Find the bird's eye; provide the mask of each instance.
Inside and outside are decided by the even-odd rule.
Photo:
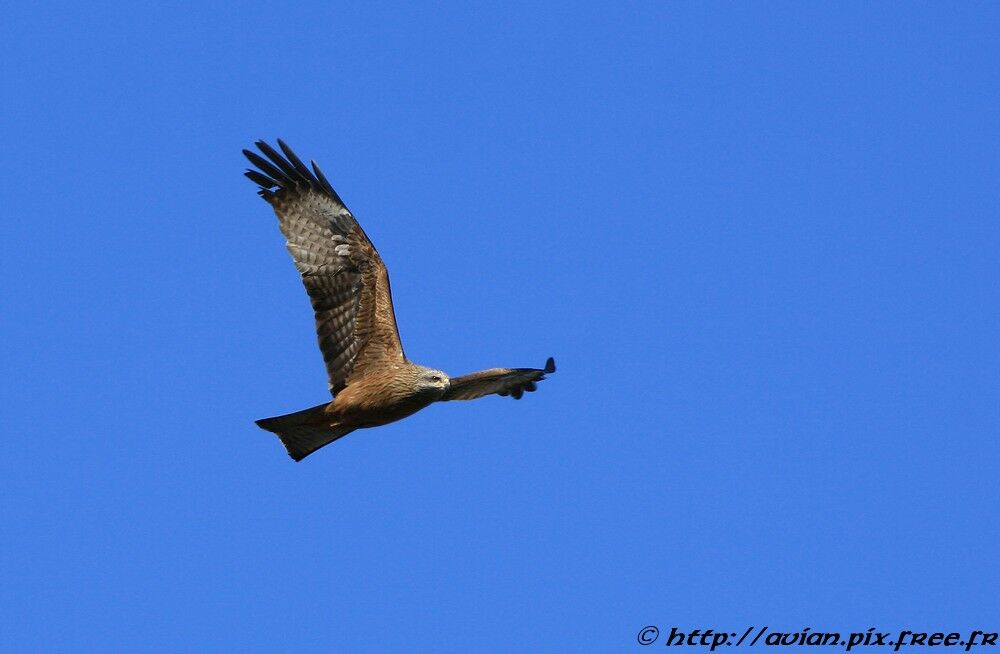
[[[435,382],[439,382],[441,381],[441,377],[437,375],[435,375],[431,377],[431,380]]]

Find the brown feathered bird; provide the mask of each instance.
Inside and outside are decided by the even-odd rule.
[[[331,402],[291,414],[255,421],[258,426],[277,435],[296,462],[356,429],[384,425],[410,415],[436,401],[469,400],[493,394],[520,399],[524,393],[536,390],[536,383],[555,370],[554,360],[549,357],[544,368],[495,368],[453,378],[439,370],[413,364],[405,357],[395,322],[387,270],[372,243],[313,160],[311,170],[279,138],[280,153],[261,140],[255,143],[265,157],[244,149],[243,153],[258,170],[248,169],[244,174],[260,187],[258,192],[274,209],[288,249],[301,276],[314,310],[319,343],[328,373]]]

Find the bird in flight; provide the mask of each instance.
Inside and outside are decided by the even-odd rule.
[[[257,169],[248,169],[244,174],[259,186],[258,194],[274,208],[289,251],[302,279],[314,310],[319,344],[326,366],[332,401],[294,413],[255,421],[258,426],[277,435],[296,462],[356,429],[380,426],[406,417],[436,401],[476,399],[493,393],[520,399],[524,393],[536,390],[536,384],[556,368],[551,356],[543,368],[495,368],[452,378],[442,371],[410,363],[404,354],[394,316],[387,270],[371,241],[313,160],[309,169],[283,141],[277,141],[282,154],[263,141],[255,142],[263,156],[246,149],[242,152]]]

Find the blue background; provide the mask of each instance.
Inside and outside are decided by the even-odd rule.
[[[643,625],[737,631],[764,623],[777,630],[998,630],[999,329],[1000,11],[994,3],[654,3],[465,5],[212,3],[100,3],[9,5],[0,28],[3,46],[3,279],[2,632],[2,651],[612,652],[641,650],[635,636]],[[410,359],[457,374],[492,366],[539,366],[553,354],[560,370],[520,403],[501,398],[435,406],[394,425],[354,434],[297,465],[252,420],[316,405],[328,397],[309,306],[269,209],[243,176],[242,147],[279,136],[321,165],[380,250],[391,272],[399,326]]]

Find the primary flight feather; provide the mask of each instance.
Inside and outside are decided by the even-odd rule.
[[[263,156],[249,150],[242,151],[256,169],[248,169],[244,174],[259,186],[258,193],[274,208],[290,254],[302,278],[314,310],[319,344],[326,366],[332,401],[300,412],[256,421],[257,426],[276,434],[296,461],[356,429],[382,425],[404,418],[436,401],[477,399],[491,393],[520,399],[524,392],[536,391],[536,383],[556,369],[551,356],[543,368],[495,368],[453,378],[440,371],[411,363],[403,352],[394,315],[387,270],[373,244],[313,160],[308,168],[282,140],[277,140],[281,153],[262,141],[255,142]]]

